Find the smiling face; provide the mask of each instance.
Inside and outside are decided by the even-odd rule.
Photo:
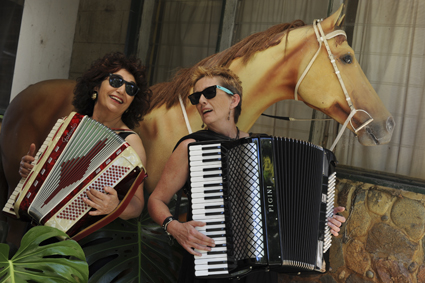
[[[107,115],[113,115],[114,117],[119,116],[120,118],[130,105],[134,99],[134,97],[127,94],[125,90],[125,84],[117,88],[112,87],[109,82],[109,76],[102,81],[102,82],[98,90],[98,97],[95,104],[94,111],[94,115],[101,115],[100,113]],[[134,76],[125,69],[122,69],[112,74],[120,75],[125,81],[131,82],[135,82]]]
[[[238,102],[238,95],[231,96],[227,94],[222,90],[216,88],[216,96],[211,99],[207,99],[202,94],[196,107],[204,123],[208,126],[221,123],[228,122],[229,112],[237,106]],[[215,85],[222,85],[218,78],[212,77],[203,77],[202,79],[198,80],[194,86],[193,91],[198,92],[202,91],[206,88]],[[233,113],[231,113],[231,118],[233,121]]]

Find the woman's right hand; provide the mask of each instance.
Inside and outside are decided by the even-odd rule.
[[[207,224],[205,222],[197,221],[191,221],[182,223],[176,220],[169,223],[167,227],[167,231],[179,242],[179,244],[191,254],[199,256],[203,255],[194,249],[198,250],[211,251],[211,247],[215,246],[214,240],[206,236],[200,232],[195,229],[195,227],[201,227]]]
[[[19,173],[22,178],[27,178],[28,174],[29,174],[33,167],[33,166],[31,163],[35,160],[36,148],[35,144],[33,143],[32,143],[27,154],[28,155],[23,156],[20,163]]]

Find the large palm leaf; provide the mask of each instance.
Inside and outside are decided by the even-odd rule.
[[[153,222],[145,210],[140,218],[127,221],[118,219],[101,229],[79,241],[86,255],[86,259],[89,265],[90,274],[89,283],[108,282],[175,282],[181,261],[182,250],[181,246],[176,243],[170,246],[170,240],[165,234],[160,226]]]
[[[44,226],[38,226],[29,230],[22,239],[20,248],[10,260],[8,259],[9,251],[9,246],[6,244],[0,244],[0,281],[9,283],[22,282],[40,282],[47,283],[70,282],[87,282],[88,278],[88,266],[85,260],[84,253],[78,243],[72,240],[59,241],[57,237],[64,238],[68,238],[66,234],[55,228]]]

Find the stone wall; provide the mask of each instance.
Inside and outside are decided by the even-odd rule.
[[[339,179],[337,186],[337,204],[347,208],[343,213],[347,220],[338,237],[334,237],[332,246],[330,250],[330,262],[329,271],[324,274],[279,275],[280,282],[396,282],[425,282],[424,246],[425,240],[424,236],[425,212],[425,196],[421,193],[346,179]]]

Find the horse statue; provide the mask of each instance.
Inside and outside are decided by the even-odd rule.
[[[349,118],[350,122],[347,127],[356,133],[360,143],[367,146],[388,143],[391,138],[394,125],[393,119],[368,81],[355,58],[353,49],[348,45],[345,34],[340,30],[344,17],[341,6],[338,11],[321,22],[319,28],[328,39],[324,47],[319,40],[324,36],[317,35],[317,26],[306,25],[300,20],[287,24],[280,24],[250,36],[228,49],[204,59],[191,68],[180,70],[171,81],[151,86],[153,94],[150,111],[136,130],[140,134],[147,153],[147,171],[149,175],[145,182],[145,189],[149,194],[153,191],[159,179],[165,163],[177,141],[189,132],[183,112],[187,112],[187,121],[193,131],[201,130],[202,121],[195,107],[190,104],[187,97],[191,93],[190,74],[194,68],[201,65],[208,66],[219,65],[228,67],[239,76],[243,87],[243,104],[238,126],[242,131],[248,131],[262,112],[277,101],[296,98],[310,107],[321,111],[342,124]],[[18,170],[21,157],[26,154],[31,143],[35,143],[38,149],[58,118],[68,115],[74,109],[71,104],[75,82],[70,80],[48,80],[31,85],[16,96],[10,104],[5,114],[0,135],[1,160],[0,169],[0,186],[2,194],[0,205],[3,205],[20,180]],[[353,111],[353,107],[360,109],[368,115]],[[330,61],[328,52],[334,56],[334,62]],[[344,81],[344,87],[339,81]],[[180,96],[183,103],[179,103]]]

